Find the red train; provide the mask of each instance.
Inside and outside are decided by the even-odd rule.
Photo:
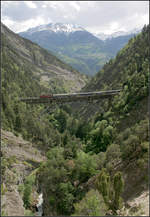
[[[52,95],[41,95],[40,98],[52,98],[54,96]]]

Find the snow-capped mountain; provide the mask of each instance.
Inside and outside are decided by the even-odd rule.
[[[86,74],[93,74],[97,72],[100,68],[99,61],[103,62],[104,59],[108,60],[107,55],[108,54],[104,55],[105,51],[104,50],[103,41],[94,36],[94,35],[78,25],[71,24],[55,23],[51,23],[46,25],[41,25],[34,28],[31,28],[24,32],[20,32],[19,35],[32,41],[38,44],[42,47],[48,50],[65,62],[70,65],[77,70]],[[99,54],[95,57],[95,50]],[[104,56],[103,59],[100,56]],[[93,64],[93,69],[91,68]]]
[[[130,31],[117,31],[111,34],[105,34],[101,32],[97,33],[93,33],[96,37],[104,41],[104,40],[109,39],[115,38],[121,36],[125,36],[135,34],[139,34],[137,33],[141,32],[141,28],[139,29],[140,28],[136,28]]]
[[[46,31],[58,33],[65,33],[67,34],[78,31],[86,31],[85,29],[76,24],[71,24],[55,23],[51,23],[46,25],[41,25],[37,27],[31,28],[26,31],[27,32],[30,34],[33,34],[35,32]]]
[[[128,41],[132,37],[133,37],[136,31],[134,30],[134,34],[131,32],[116,32],[111,35],[100,34],[99,36],[94,34],[90,32],[78,25],[71,24],[55,23],[49,23],[51,24],[42,25],[32,28],[31,28],[24,32],[20,32],[19,35],[32,41],[38,44],[42,47],[48,50],[65,62],[73,67],[79,71],[89,75],[94,74],[111,58],[113,58],[117,53]]]

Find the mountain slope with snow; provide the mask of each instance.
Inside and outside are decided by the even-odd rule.
[[[31,34],[33,34],[35,32],[46,31],[58,33],[65,33],[67,34],[78,31],[86,31],[86,30],[78,25],[74,24],[69,24],[55,23],[51,23],[46,25],[42,25],[32,28],[28,29],[28,31],[27,32]]]
[[[141,32],[141,28],[136,28],[130,31],[117,31],[111,34],[105,34],[102,32],[97,33],[93,33],[95,36],[101,40],[105,40],[114,38],[122,36],[128,36],[134,34],[136,35],[137,34]]]
[[[69,64],[74,68],[83,73],[91,75],[96,73],[106,61],[110,58],[107,53],[105,53],[104,47],[104,43],[92,34],[81,27],[77,25],[69,24],[63,24],[58,23],[52,24],[44,25],[30,29],[25,32],[18,33],[19,35],[32,41],[37,43],[42,47],[50,51],[55,55],[68,64]]]
[[[83,28],[78,25],[71,24],[53,23],[49,23],[51,24],[37,26],[37,27],[29,29],[24,32],[20,32],[19,35],[32,41],[37,43],[42,47],[52,52],[56,56],[82,73],[90,75],[94,75],[98,70],[102,68],[105,63],[115,56],[120,49],[127,43],[130,38],[134,36],[134,34],[122,35],[108,39],[104,40],[95,35]],[[103,33],[103,37],[106,38],[105,36]]]

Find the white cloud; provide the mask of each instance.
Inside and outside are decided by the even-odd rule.
[[[44,4],[43,3],[42,8],[47,8],[47,6],[48,5]]]
[[[54,22],[71,23],[80,25],[90,31],[109,33],[116,31],[125,30],[129,30],[140,27],[144,26],[144,24],[148,24],[149,16],[149,1],[6,1],[2,1],[2,22],[14,31],[18,31],[20,25],[20,30],[33,27],[33,23],[35,25],[45,24],[49,22]]]
[[[19,32],[27,30],[29,27],[30,25],[30,28],[36,27],[36,26],[45,24],[45,20],[43,18],[39,17],[35,18],[37,19],[30,19],[24,22],[19,24],[20,25],[16,25],[16,32]]]
[[[110,30],[112,31],[116,31],[119,27],[119,23],[117,22],[112,22],[110,25]]]
[[[14,21],[9,18],[10,17],[5,16],[5,17],[2,18],[6,21],[4,22],[6,26],[8,26],[12,29],[14,25]]]
[[[34,1],[25,1],[25,4],[30,8],[37,8],[36,4],[34,3],[32,2]]]
[[[5,25],[7,26],[15,32],[17,33],[20,32],[25,31],[29,28],[32,28],[40,25],[47,24],[50,22],[52,21],[49,19],[46,24],[46,21],[41,17],[36,17],[36,19],[30,19],[23,22],[18,23],[18,22],[10,20],[8,17],[5,17]]]
[[[74,7],[77,11],[80,11],[80,7],[78,3],[73,1],[69,3],[71,4],[70,5]]]
[[[142,23],[149,24],[149,15],[148,14],[144,14],[142,15],[141,16],[139,22],[139,26],[142,26],[144,24]]]

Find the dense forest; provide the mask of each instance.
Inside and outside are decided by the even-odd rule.
[[[23,200],[26,208],[30,210],[31,204],[30,195],[34,185],[36,185],[39,192],[43,192],[43,215],[47,216],[52,215],[95,216],[114,215],[118,215],[128,198],[137,191],[143,191],[142,182],[148,189],[148,149],[149,145],[148,140],[148,103],[149,61],[149,53],[148,42],[149,26],[144,26],[142,32],[130,40],[124,48],[120,50],[116,57],[108,62],[104,66],[81,91],[109,90],[114,89],[122,89],[121,93],[110,100],[112,101],[104,100],[101,102],[88,104],[84,103],[80,103],[76,105],[68,105],[56,106],[54,111],[50,113],[41,114],[44,108],[43,105],[30,106],[18,101],[21,92],[23,97],[37,95],[43,92],[49,91],[48,87],[42,86],[36,76],[28,65],[17,62],[12,50],[5,37],[2,37],[3,48],[2,51],[2,128],[13,132],[17,135],[21,134],[24,139],[32,141],[37,147],[43,151],[48,159],[37,168],[35,177],[30,177],[24,184]],[[7,165],[4,158],[2,159],[3,176]]]

